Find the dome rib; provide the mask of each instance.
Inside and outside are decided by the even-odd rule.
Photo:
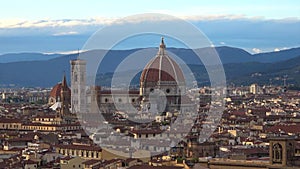
[[[165,45],[163,40],[163,38],[158,52],[156,56],[148,62],[143,71],[140,78],[140,83],[145,85],[149,82],[159,82],[157,81],[164,82],[162,81],[174,82],[178,83],[179,82],[185,82],[185,80],[182,71],[180,67],[172,58],[168,56],[165,50]]]

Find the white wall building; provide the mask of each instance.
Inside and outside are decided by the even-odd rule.
[[[71,67],[71,112],[74,113],[85,113],[86,111],[86,61],[77,59],[78,60],[74,60],[70,61]]]
[[[259,86],[256,84],[252,84],[250,87],[250,93],[254,94],[258,94],[259,92]]]

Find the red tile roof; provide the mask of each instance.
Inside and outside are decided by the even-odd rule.
[[[283,132],[287,133],[291,133],[300,134],[300,124],[298,123],[293,123],[291,124],[278,124],[271,127],[265,130],[268,132],[277,133]]]
[[[183,167],[168,166],[156,166],[142,165],[138,165],[130,167],[127,169],[183,169]]]

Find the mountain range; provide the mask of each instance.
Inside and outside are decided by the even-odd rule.
[[[4,54],[0,55],[0,63],[9,63],[13,62],[30,61],[38,61],[54,59],[55,58],[61,56],[61,54],[51,54],[33,53],[7,53],[9,54]]]
[[[300,78],[299,74],[300,68],[300,47],[274,52],[255,54],[251,54],[242,49],[232,47],[222,46],[221,47],[196,49],[196,50],[177,48],[168,48],[168,52],[174,54],[184,61],[191,69],[200,85],[207,85],[208,77],[204,66],[195,53],[209,57],[215,49],[223,64],[228,84],[230,83],[234,83],[238,85],[246,85],[252,83],[267,84],[271,83],[276,84],[282,84],[282,78],[287,75],[287,82],[300,87]],[[67,79],[70,79],[70,60],[76,59],[79,55],[75,54],[64,55],[56,54],[49,55],[37,53],[22,53],[18,54],[10,54],[0,55],[0,84],[3,88],[12,84],[19,87],[27,86],[25,87],[50,87],[61,81],[64,71],[67,76]],[[99,84],[104,85],[109,85],[112,74],[119,64],[128,56],[140,50],[138,49],[133,49],[129,50],[114,50],[108,52],[100,66],[98,71],[99,77],[96,77],[100,80]],[[88,51],[84,53],[86,56],[108,51],[100,50],[98,51]],[[154,57],[153,52],[149,52],[149,58]],[[158,51],[154,47],[152,51]]]

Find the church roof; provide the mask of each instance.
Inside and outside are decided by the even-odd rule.
[[[185,82],[184,77],[181,69],[177,63],[170,57],[168,55],[166,51],[166,46],[164,42],[164,41],[163,37],[160,45],[159,50],[155,58],[152,59],[145,67],[142,73],[140,78],[140,82],[151,82],[166,81]]]
[[[50,97],[56,98],[60,97],[61,93],[62,86],[63,87],[67,87],[69,93],[71,94],[71,91],[67,84],[65,75],[64,74],[62,82],[59,83],[55,85],[52,89],[50,93]]]
[[[50,97],[54,97],[55,98],[60,97],[62,83],[59,83],[55,85],[52,89],[50,93]]]

